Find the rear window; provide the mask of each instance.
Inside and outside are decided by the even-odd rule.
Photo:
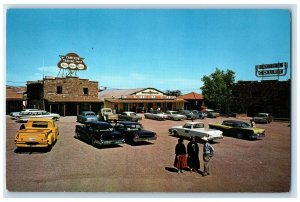
[[[48,122],[44,122],[36,121],[32,123],[32,127],[41,128],[48,128]]]

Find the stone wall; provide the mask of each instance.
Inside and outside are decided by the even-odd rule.
[[[73,99],[75,101],[79,100],[82,101],[89,101],[93,100],[98,99],[98,82],[96,81],[90,81],[87,79],[80,79],[77,77],[68,77],[64,78],[49,78],[44,79],[44,98],[48,100],[52,100],[52,101],[64,99],[70,101]],[[58,92],[58,91],[57,87],[61,87],[61,92]],[[84,88],[86,88],[88,92],[84,92]]]

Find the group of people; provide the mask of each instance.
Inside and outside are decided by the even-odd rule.
[[[191,173],[192,172],[199,172],[200,167],[199,152],[199,148],[197,143],[195,137],[191,137],[191,141],[188,143],[187,147],[185,147],[183,138],[178,138],[178,143],[175,148],[175,154],[174,167],[176,167],[178,171],[178,173],[183,173],[185,169],[189,168]],[[208,142],[207,136],[201,139],[203,139],[205,143],[204,142],[203,149],[203,153],[204,169],[203,176],[206,176],[210,174],[209,165],[210,160],[213,156],[215,151],[212,145],[211,146]]]

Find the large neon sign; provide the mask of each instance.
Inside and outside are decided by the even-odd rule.
[[[86,64],[83,62],[84,58],[80,57],[75,53],[69,53],[66,55],[60,55],[58,56],[62,59],[58,62],[57,66],[62,69],[77,70],[86,70],[87,68]]]

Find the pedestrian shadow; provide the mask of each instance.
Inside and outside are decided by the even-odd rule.
[[[185,173],[196,173],[202,176],[204,176],[204,175],[203,171],[199,170],[190,172],[190,169],[186,168],[187,169],[183,169]],[[165,167],[165,171],[166,170],[173,173],[177,173],[178,172],[177,168],[173,167]]]
[[[176,168],[172,167],[165,167],[165,171],[166,169],[167,171],[177,173],[178,171]]]

